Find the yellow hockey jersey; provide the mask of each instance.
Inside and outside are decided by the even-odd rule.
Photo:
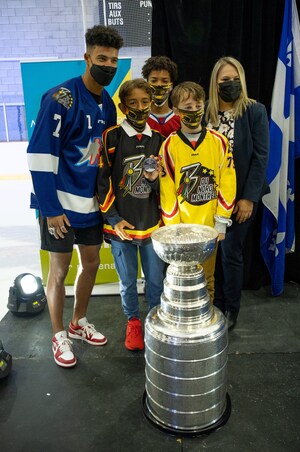
[[[165,225],[183,223],[201,224],[214,227],[215,222],[214,215],[230,218],[234,206],[236,191],[236,178],[232,155],[228,151],[228,141],[223,135],[213,130],[203,128],[197,142],[191,143],[181,130],[172,133],[161,146],[160,153],[165,174],[160,179],[160,198],[163,221]]]

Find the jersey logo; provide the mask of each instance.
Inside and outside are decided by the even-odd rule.
[[[67,89],[63,87],[61,87],[57,92],[52,95],[53,99],[57,101],[57,102],[61,104],[68,110],[72,107],[73,103],[73,99],[70,91]]]
[[[141,198],[147,198],[151,190],[144,177],[142,176],[143,172],[142,163],[145,158],[144,153],[143,155],[128,157],[123,159],[123,176],[119,184],[119,188],[123,191],[123,198],[128,194],[134,197]]]
[[[80,166],[87,163],[88,166],[98,166],[99,163],[100,153],[102,146],[101,139],[99,138],[94,138],[93,143],[91,139],[90,139],[88,144],[86,148],[82,147],[77,146],[77,147],[82,154],[82,156],[80,160],[76,163],[76,166]]]
[[[187,202],[194,205],[202,205],[217,197],[217,185],[215,181],[215,176],[213,170],[203,166],[199,163],[181,167],[182,178],[181,176],[179,187],[177,191],[177,195],[182,197],[180,203]]]

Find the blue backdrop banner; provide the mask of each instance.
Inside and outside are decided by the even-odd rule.
[[[24,95],[26,118],[28,133],[28,140],[30,140],[33,130],[35,124],[35,120],[40,107],[41,96],[49,89],[54,87],[71,78],[76,77],[84,73],[86,66],[85,60],[56,60],[54,61],[25,61],[21,62],[21,70]],[[118,102],[118,91],[121,84],[126,80],[131,78],[130,70],[131,66],[131,58],[119,59],[116,75],[108,87],[105,87],[115,102],[117,107]],[[118,115],[119,118],[119,110]]]
[[[28,132],[28,141],[31,138],[36,119],[40,106],[41,97],[47,90],[58,85],[71,78],[76,77],[84,73],[86,66],[85,60],[57,60],[51,61],[21,62],[21,69],[24,94],[26,119]],[[110,283],[114,283],[118,281],[118,277],[115,269],[114,262],[109,245],[104,243],[101,248],[100,253],[100,257],[101,263],[96,278],[96,284]],[[117,106],[119,102],[118,93],[120,85],[126,80],[131,79],[131,59],[125,58],[119,60],[116,74],[110,85],[106,88]],[[65,283],[72,286],[75,280],[79,263],[77,253],[73,253],[72,259],[68,274]],[[49,268],[49,257],[47,251],[41,251],[40,253],[43,283],[46,284]],[[123,116],[117,107],[118,123]]]

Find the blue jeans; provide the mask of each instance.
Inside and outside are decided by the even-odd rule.
[[[146,284],[146,294],[149,310],[160,303],[160,297],[163,291],[164,270],[165,264],[156,254],[151,243],[141,246],[135,245],[129,242],[120,242],[112,239],[111,247],[116,269],[120,280],[120,292],[123,309],[129,320],[133,317],[140,318],[137,286],[138,266],[138,249],[140,254],[141,264],[145,278]]]

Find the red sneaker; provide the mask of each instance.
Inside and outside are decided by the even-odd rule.
[[[67,368],[68,367],[72,367],[76,365],[76,358],[72,350],[72,343],[67,337],[66,331],[62,331],[55,335],[52,339],[52,348],[54,356],[54,359],[57,365]]]
[[[143,350],[144,348],[144,342],[142,330],[142,325],[140,320],[134,317],[128,321],[127,326],[126,332],[125,347],[129,350]]]
[[[100,346],[101,345],[105,345],[107,342],[107,338],[95,329],[94,325],[90,324],[86,318],[86,316],[78,321],[78,326],[74,326],[70,321],[69,327],[68,334],[70,338],[76,339],[80,339],[92,345]]]

